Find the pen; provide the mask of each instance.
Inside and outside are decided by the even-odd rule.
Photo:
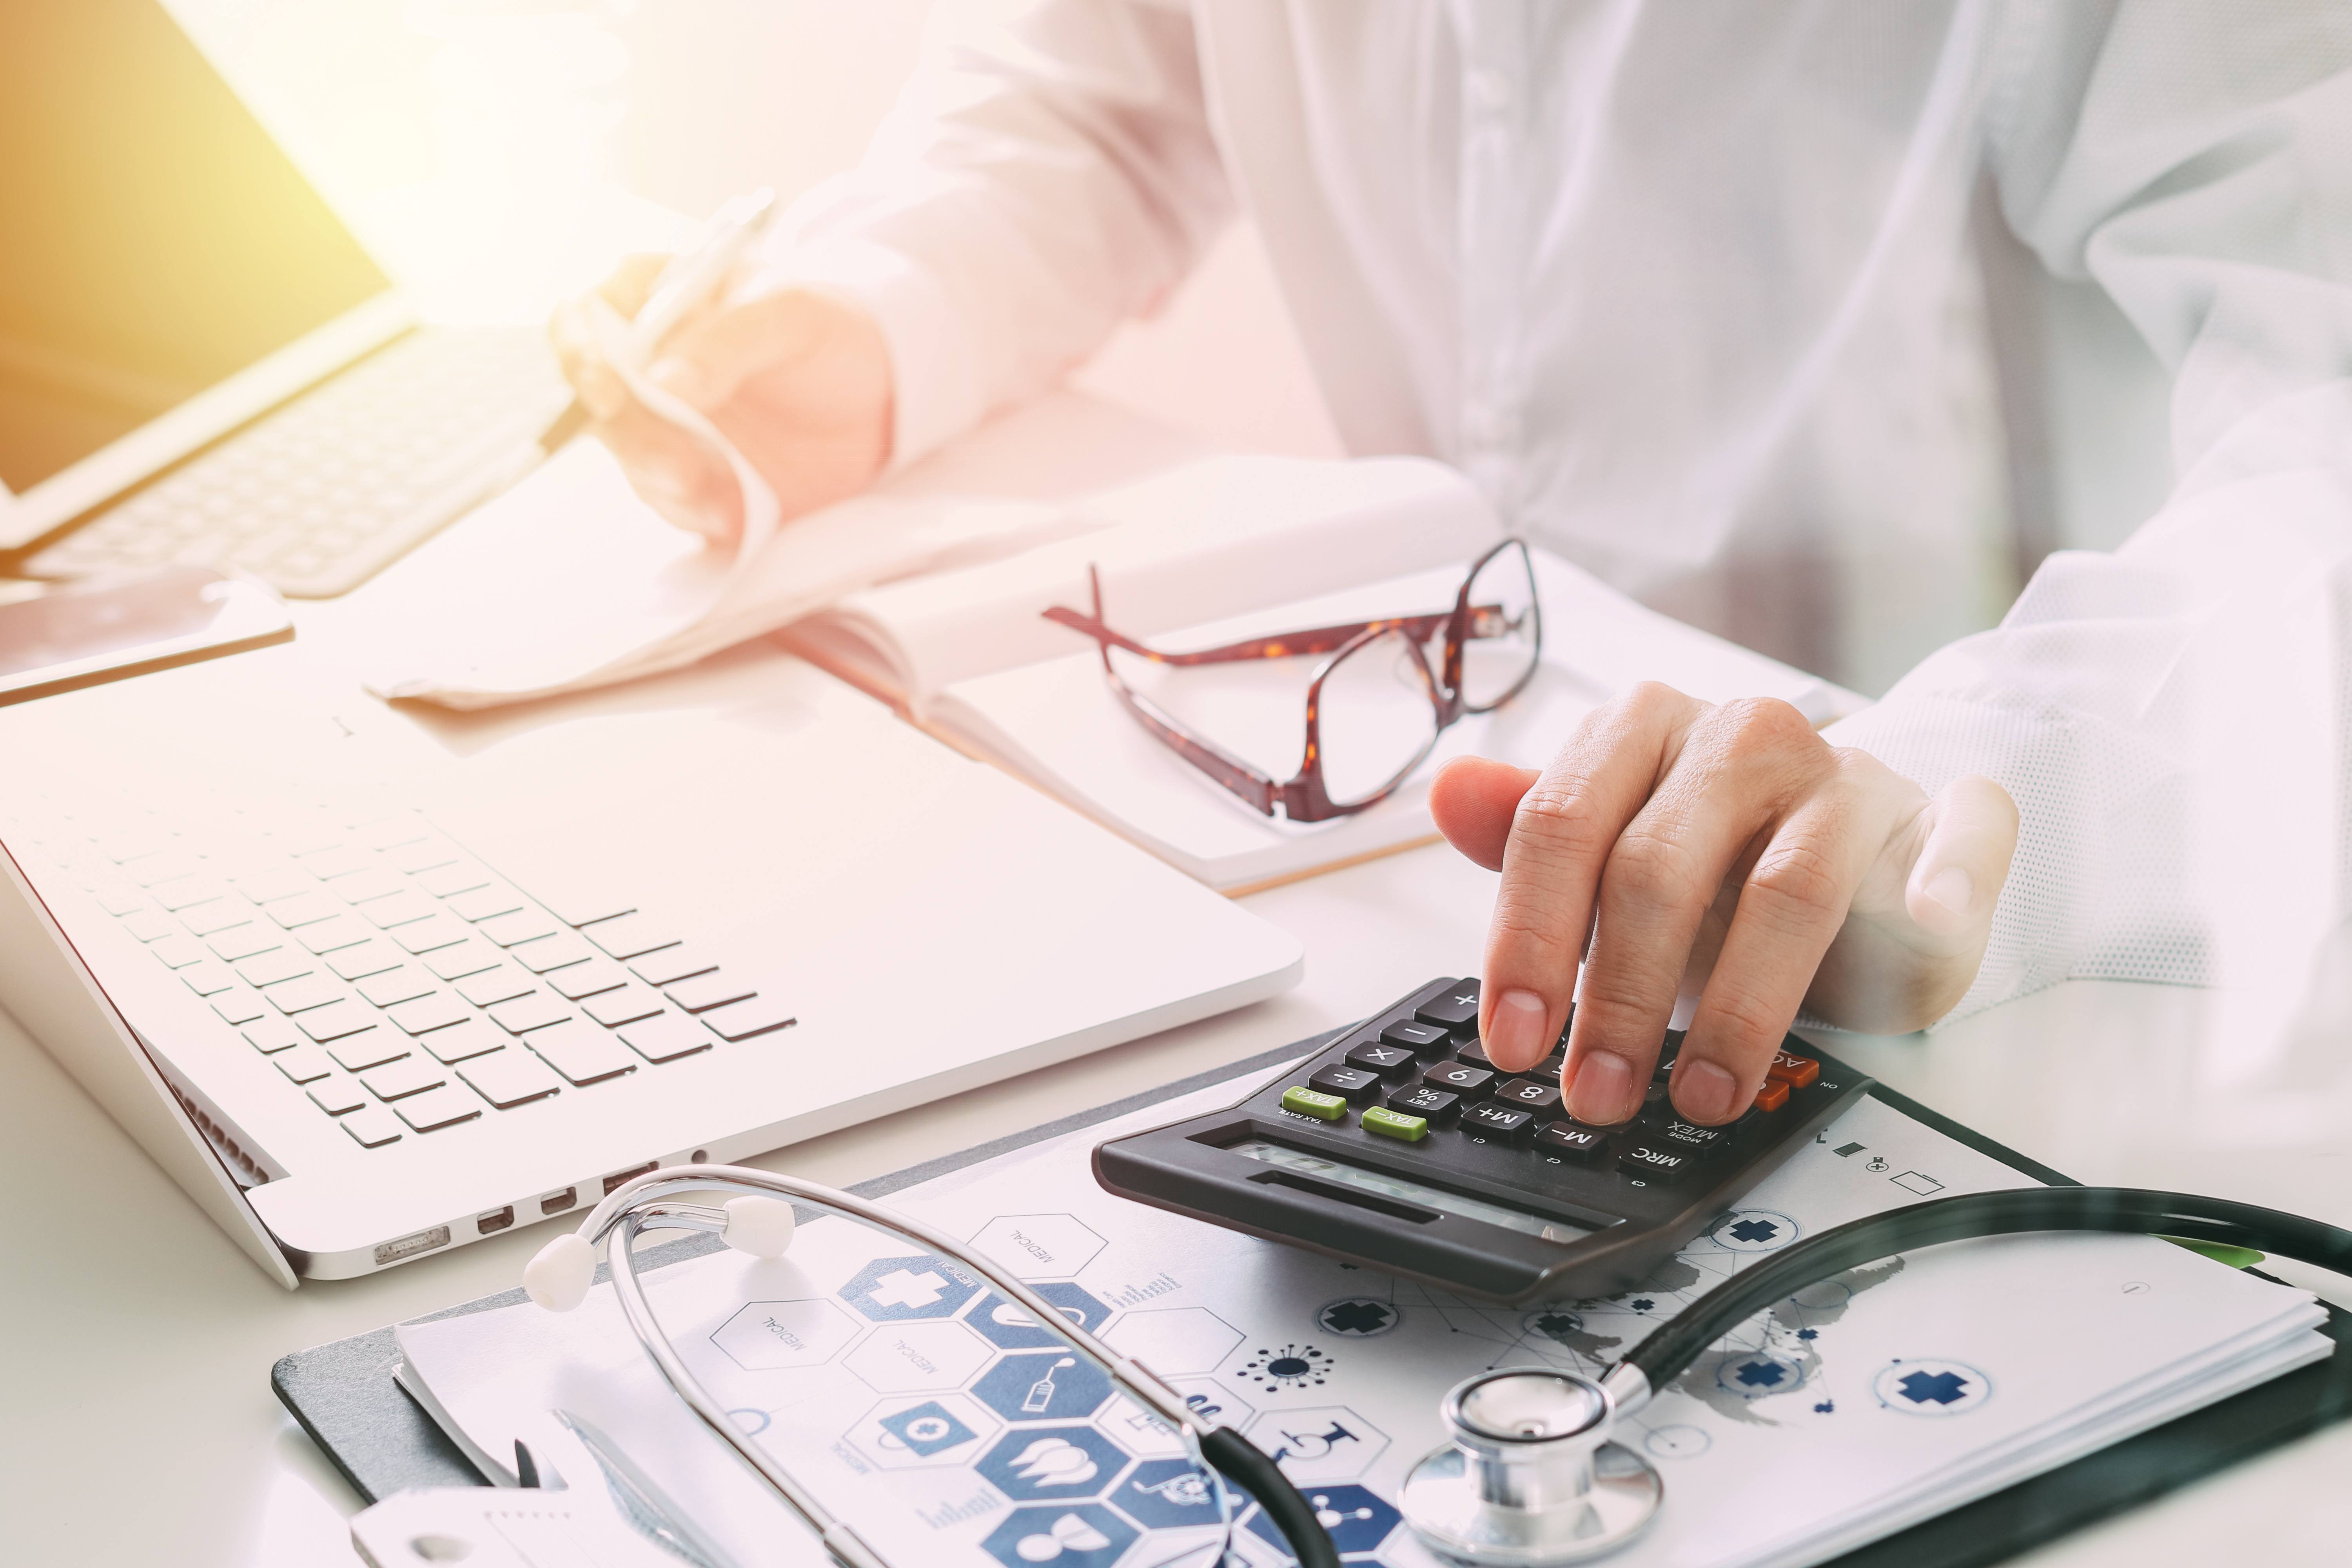
[[[669,258],[656,276],[647,298],[631,321],[631,342],[640,364],[652,356],[667,337],[692,310],[708,300],[761,231],[778,205],[772,188],[763,187],[728,200],[714,215],[695,244]],[[591,416],[577,396],[539,437],[539,446],[551,455],[582,429]]]

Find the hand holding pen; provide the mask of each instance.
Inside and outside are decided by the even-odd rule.
[[[773,204],[763,191],[724,206],[698,244],[677,257],[631,256],[600,286],[596,294],[632,322],[630,342],[646,379],[705,414],[768,481],[788,519],[855,493],[878,475],[889,454],[893,370],[878,327],[868,314],[837,297],[780,282],[773,288],[741,289],[745,258]],[[550,334],[578,400],[543,441],[551,449],[583,425],[614,452],[637,493],[668,521],[722,545],[732,545],[742,528],[740,489],[717,453],[639,403],[600,346],[591,318],[593,300],[583,297],[557,309]]]

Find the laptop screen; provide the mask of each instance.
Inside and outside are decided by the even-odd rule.
[[[47,480],[390,288],[387,279],[165,11],[151,0],[6,0],[0,4],[0,504]]]

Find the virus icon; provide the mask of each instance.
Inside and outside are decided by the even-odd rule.
[[[1268,1389],[1299,1389],[1323,1384],[1333,1363],[1330,1356],[1314,1345],[1293,1342],[1274,1349],[1259,1348],[1250,1360],[1234,1373],[1234,1376]]]

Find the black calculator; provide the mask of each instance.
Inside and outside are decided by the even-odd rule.
[[[1666,1078],[1682,1037],[1670,1030],[1641,1114],[1621,1127],[1591,1127],[1567,1118],[1559,1101],[1560,1051],[1520,1076],[1496,1070],[1479,1047],[1477,981],[1436,979],[1334,1039],[1297,1068],[1230,1109],[1100,1144],[1093,1171],[1104,1189],[1145,1204],[1500,1303],[1612,1295],[1637,1285],[1872,1086],[1872,1080],[1788,1037],[1754,1108],[1727,1127],[1703,1128],[1679,1121],[1666,1097]]]

